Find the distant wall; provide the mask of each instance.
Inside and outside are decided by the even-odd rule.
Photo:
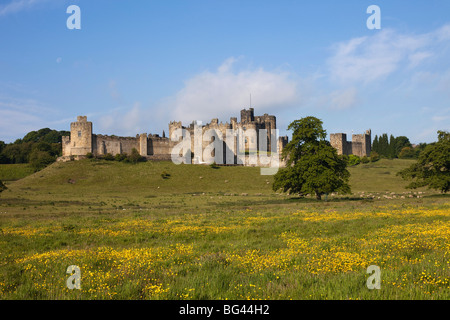
[[[140,139],[131,137],[121,137],[102,135],[94,135],[93,140],[93,151],[94,155],[104,155],[108,153],[113,155],[126,153],[131,154],[133,148],[139,151],[140,149]]]

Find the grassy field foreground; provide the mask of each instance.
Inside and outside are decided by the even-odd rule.
[[[329,195],[325,201],[278,194],[271,191],[272,176],[261,176],[258,168],[230,167],[211,168],[207,166],[175,165],[168,162],[148,162],[135,165],[115,162],[85,160],[76,162],[56,163],[41,171],[16,181],[7,181],[8,189],[0,195],[0,299],[450,299],[450,197],[425,190],[404,190],[405,183],[394,174],[412,163],[407,160],[385,160],[350,168],[353,196]],[[66,288],[67,268],[72,264],[81,269],[81,290]],[[369,290],[366,284],[370,264],[381,267],[381,290]]]

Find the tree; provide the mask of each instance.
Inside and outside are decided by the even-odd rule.
[[[398,173],[403,179],[412,180],[412,182],[406,187],[414,189],[419,187],[428,186],[428,188],[435,189],[445,193],[450,190],[450,132],[438,131],[438,142],[427,145],[423,151],[420,154],[416,163]]]
[[[24,142],[26,143],[15,144],[17,143],[11,144],[7,144],[3,150],[2,153],[5,157],[7,157],[9,163],[27,163],[29,158],[29,156],[32,150],[32,143],[30,142]]]
[[[292,122],[287,129],[293,131],[292,139],[286,146],[283,151],[282,156],[286,163],[286,168],[279,170],[274,177],[274,182],[272,187],[274,191],[281,190],[285,192],[298,193],[302,195],[309,194],[315,194],[316,199],[320,200],[322,195],[337,191],[345,193],[349,193],[350,189],[348,181],[350,175],[346,168],[347,164],[346,160],[339,156],[336,151],[326,139],[326,132],[322,127],[322,121],[314,117],[307,117]]]
[[[389,143],[387,134],[385,133],[378,138],[378,142],[374,145],[372,149],[377,152],[380,156],[388,157],[389,155]]]
[[[395,149],[396,143],[396,138],[391,134],[389,139],[389,143],[388,147],[387,156],[389,159],[392,159],[396,157],[396,147]]]
[[[379,142],[378,137],[376,134],[375,137],[372,143],[372,151],[378,152],[377,153],[378,155],[379,147]]]
[[[395,138],[395,144],[394,148],[395,152],[395,156],[398,157],[403,149],[407,147],[412,149],[412,145],[409,140],[406,136],[399,136]]]
[[[401,159],[411,159],[416,157],[416,153],[414,149],[411,147],[403,147],[398,155],[398,157]]]
[[[30,166],[36,171],[38,171],[44,168],[55,161],[55,157],[51,155],[48,151],[43,151],[36,148],[31,153],[29,159]]]

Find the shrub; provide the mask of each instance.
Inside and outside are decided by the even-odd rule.
[[[379,160],[380,158],[379,154],[375,151],[372,151],[370,154],[370,160],[371,162],[375,162]]]
[[[367,156],[363,156],[365,157],[361,158],[361,163],[365,164],[370,162],[370,160]]]
[[[133,148],[131,154],[127,158],[131,163],[135,164],[144,160],[144,159],[139,153],[136,148]]]
[[[110,153],[107,153],[103,158],[103,159],[108,161],[112,161],[114,160],[114,156]]]
[[[121,154],[116,154],[115,157],[115,161],[117,161],[121,162],[127,159],[127,154],[125,153]]]
[[[219,166],[215,163],[217,162],[214,162],[209,165],[209,166],[214,169],[219,169]]]
[[[161,174],[161,177],[164,179],[168,179],[170,176],[170,174],[165,171],[164,170]]]
[[[90,159],[94,158],[94,156],[92,152],[88,152],[86,155],[86,158]]]
[[[348,166],[353,166],[358,165],[361,161],[360,157],[352,154],[348,156]]]

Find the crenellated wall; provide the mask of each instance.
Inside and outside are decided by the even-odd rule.
[[[63,157],[84,156],[89,152],[97,156],[123,154],[130,154],[134,148],[143,156],[156,160],[170,160],[173,147],[180,141],[171,141],[175,129],[185,129],[190,135],[191,139],[192,163],[200,163],[212,159],[216,156],[216,151],[213,147],[216,139],[220,139],[219,144],[223,150],[223,160],[218,163],[229,163],[230,158],[232,163],[242,163],[246,165],[253,165],[247,160],[240,160],[243,155],[259,151],[259,130],[267,129],[267,151],[271,152],[271,129],[276,129],[276,117],[271,115],[254,116],[254,108],[247,109],[241,110],[241,122],[238,122],[236,117],[231,117],[230,122],[222,123],[215,117],[211,122],[199,127],[194,122],[185,128],[180,121],[170,121],[169,126],[169,137],[143,133],[132,137],[122,137],[97,134],[92,134],[92,122],[88,122],[86,116],[79,116],[76,122],[71,123],[71,136],[62,138]],[[196,128],[201,128],[201,151],[195,149]],[[288,141],[287,137],[281,137],[275,144],[278,149],[283,149]],[[232,136],[227,137],[230,129],[234,130]],[[236,131],[240,132],[240,136],[235,135]],[[211,133],[210,138],[205,133]],[[212,154],[207,155],[210,149]],[[204,160],[204,156],[209,159]]]

